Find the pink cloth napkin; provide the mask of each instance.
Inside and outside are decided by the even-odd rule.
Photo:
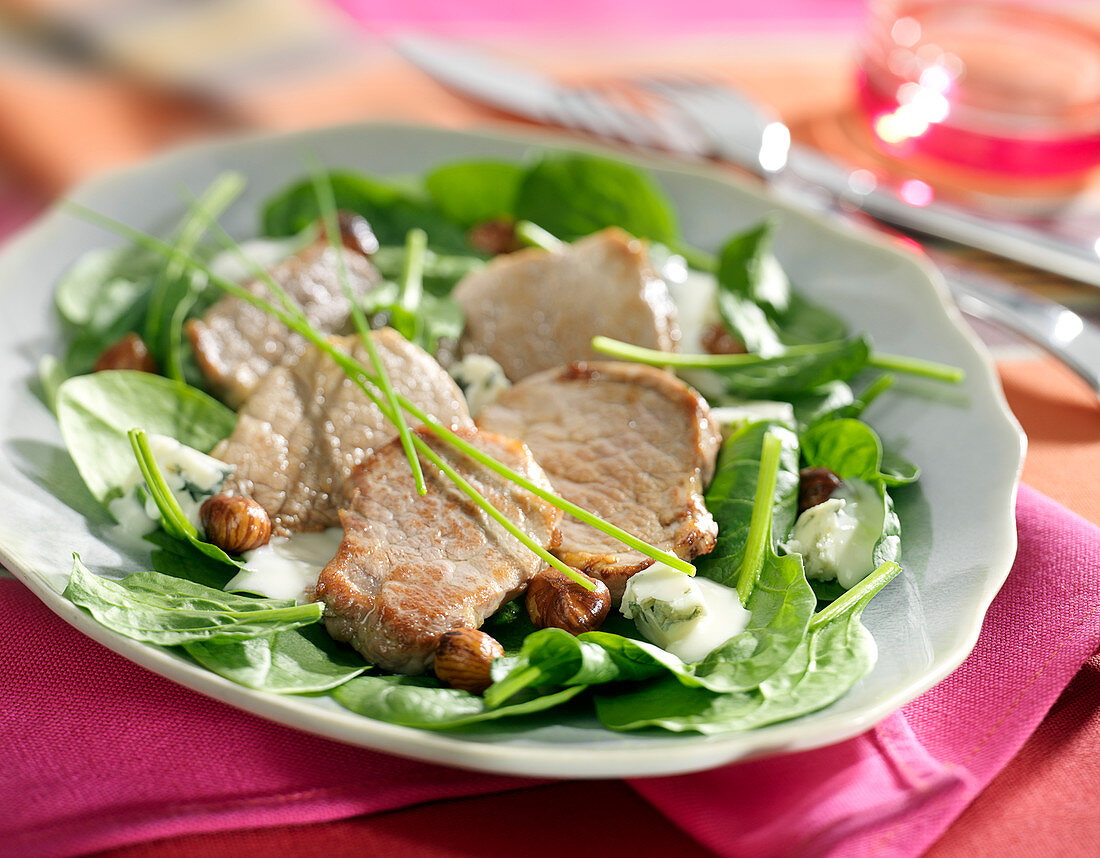
[[[715,27],[741,32],[754,26],[780,24],[788,31],[813,28],[819,31],[822,26],[849,29],[861,21],[866,12],[866,0],[777,0],[764,4],[750,0],[685,0],[675,4],[634,0],[559,0],[554,3],[516,3],[511,0],[471,0],[458,4],[444,0],[329,0],[368,27],[382,29],[405,29],[412,27],[453,30],[468,29],[481,33],[494,25],[526,31],[554,29],[575,31],[579,23],[588,31],[615,35],[647,33],[664,35],[705,31],[713,32]]]
[[[190,833],[330,820],[441,799],[530,786],[534,781],[467,773],[346,746],[270,723],[193,693],[125,661],[61,623],[18,582],[0,581],[0,665],[0,845],[0,856],[61,858],[126,844]],[[1023,488],[1016,511],[1021,545],[1012,575],[993,604],[975,652],[953,676],[866,734],[829,748],[678,777],[634,781],[632,785],[675,823],[721,856],[915,856],[927,848],[1024,743],[1074,673],[1100,645],[1100,530],[1031,489]]]

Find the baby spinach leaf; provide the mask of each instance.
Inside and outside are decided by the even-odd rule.
[[[870,342],[861,335],[842,340],[791,348],[781,355],[719,370],[721,382],[729,394],[752,399],[783,398],[815,389],[834,380],[847,381],[866,366],[870,351]]]
[[[529,634],[516,658],[498,660],[492,668],[496,682],[483,693],[486,704],[497,707],[521,692],[536,688],[563,686],[584,686],[619,680],[633,680],[655,676],[664,666],[687,671],[680,660],[658,648],[615,635],[593,632],[577,637],[561,629],[547,628]],[[640,652],[640,657],[629,657]]]
[[[417,227],[428,232],[431,247],[446,253],[469,253],[464,230],[447,219],[429,199],[420,197],[400,185],[349,171],[333,171],[328,174],[337,209],[358,213],[368,220],[381,245],[402,245],[409,231]],[[263,208],[261,228],[265,235],[277,237],[294,235],[316,221],[320,214],[312,182],[309,178],[291,185],[268,200]]]
[[[558,706],[584,691],[584,686],[575,686],[547,695],[529,695],[512,703],[494,708],[489,706],[484,699],[464,691],[442,687],[438,680],[428,677],[388,676],[360,676],[336,688],[332,695],[336,701],[353,712],[382,721],[427,729],[446,729],[462,727],[485,721],[534,713]]]
[[[729,439],[740,447],[733,455],[756,455],[759,460],[752,488],[752,501],[747,528],[744,524],[745,503],[722,507],[730,522],[744,537],[732,546],[733,557],[719,557],[708,567],[699,569],[701,574],[722,576],[720,583],[736,587],[743,603],[750,612],[750,620],[745,630],[708,655],[694,672],[697,678],[716,691],[755,687],[787,660],[802,639],[816,602],[805,576],[800,555],[777,555],[774,515],[777,495],[784,515],[781,536],[789,529],[798,490],[797,453],[792,448],[789,429],[767,422],[750,425]],[[745,459],[741,457],[738,493],[748,491]],[[782,486],[778,477],[785,476]]]
[[[749,229],[730,238],[719,254],[717,274],[721,292],[747,299],[763,309],[770,315],[779,315],[789,308],[791,291],[789,282],[779,269],[777,274],[773,267],[777,264],[771,250],[776,220],[772,217]]]
[[[332,689],[363,673],[369,667],[357,653],[337,643],[320,626],[308,626],[244,640],[235,640],[219,637],[183,644],[187,653],[205,668],[246,687],[277,693],[314,693]]]
[[[919,467],[891,449],[884,448],[882,460],[879,469],[886,485],[905,485],[913,483],[919,479],[920,471]]]
[[[82,256],[63,274],[56,287],[55,304],[63,320],[77,328],[91,328],[101,331],[109,325],[145,291],[164,265],[162,258],[142,249],[128,245],[122,247],[92,250]]]
[[[154,530],[143,538],[157,547],[150,553],[153,570],[164,575],[179,578],[216,589],[223,589],[235,575],[240,572],[240,565],[234,562],[227,563],[220,557],[214,557],[198,548],[189,541],[181,540],[171,536],[162,530]]]
[[[718,526],[718,539],[714,551],[695,560],[695,566],[699,574],[728,586],[734,586],[743,559],[752,515],[764,436],[770,433],[778,437],[782,443],[772,515],[772,541],[785,539],[795,519],[799,485],[798,461],[799,457],[798,439],[792,431],[778,422],[760,421],[745,425],[723,443],[717,462],[715,475],[705,495],[706,504]]]
[[[821,305],[804,297],[800,291],[793,289],[787,310],[774,318],[780,339],[787,346],[834,341],[845,338],[848,334],[848,325],[838,316]]]
[[[811,390],[789,397],[795,413],[795,421],[801,431],[818,422],[835,417],[856,402],[855,395],[850,385],[843,381],[833,380]]]
[[[216,637],[243,639],[280,632],[319,621],[324,607],[319,603],[297,605],[291,600],[264,599],[240,596],[150,571],[134,573],[118,582],[91,574],[78,558],[74,558],[74,567],[63,596],[85,609],[101,624],[129,638],[161,645],[175,645]]]
[[[672,245],[679,234],[671,204],[650,175],[628,164],[594,156],[575,154],[545,155],[530,167],[520,182],[515,205],[515,218],[533,222],[563,240],[573,240],[611,226],[617,226],[634,236]]]
[[[793,289],[771,249],[776,220],[771,218],[728,240],[720,253],[717,271],[718,291],[716,296],[719,310],[729,330],[740,338],[750,352],[771,356],[782,354],[788,346],[828,342],[845,339],[848,327],[837,315],[810,301]]]
[[[523,169],[512,163],[498,161],[476,160],[447,164],[433,170],[425,177],[425,186],[434,203],[445,217],[464,228],[480,223],[501,218],[512,219]]]
[[[165,263],[157,256],[143,249],[128,247],[94,250],[82,256],[63,276],[56,289],[55,303],[72,336],[62,364],[68,376],[90,372],[96,360],[103,350],[131,331],[140,331],[148,312],[151,286]]]
[[[218,401],[183,383],[135,371],[119,370],[72,378],[63,383],[57,393],[57,413],[62,436],[82,478],[94,496],[103,503],[119,493],[120,487],[134,470],[134,455],[127,433],[131,428],[140,427],[148,432],[170,436],[205,453],[231,432],[236,422],[236,414]]]
[[[879,437],[870,426],[854,418],[841,418],[819,423],[806,430],[801,437],[802,453],[808,467],[827,467],[845,479],[854,478],[873,483],[880,482],[886,485],[902,485],[914,482],[919,477],[919,468],[896,454],[886,458]]]
[[[834,702],[873,667],[877,653],[873,638],[860,619],[867,602],[901,570],[896,564],[884,564],[847,596],[814,618],[806,635],[791,658],[757,688],[724,694],[686,686],[673,679],[660,679],[630,693],[596,697],[597,715],[605,726],[619,731],[655,726],[674,731],[695,731],[706,734],[746,730],[808,714]]]

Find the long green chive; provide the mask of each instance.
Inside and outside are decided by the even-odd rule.
[[[335,199],[330,179],[319,168],[310,174],[329,245],[336,257],[338,277],[349,306],[356,330],[373,366],[378,385],[389,406],[391,421],[397,429],[399,437],[412,471],[416,490],[420,496],[426,495],[427,490],[410,431],[372,337],[369,324],[351,287],[341,241]],[[210,221],[216,220],[215,215],[210,215]],[[239,250],[239,246],[234,241],[234,246]]]
[[[684,369],[713,369],[717,370],[764,364],[781,360],[783,356],[764,358],[757,354],[683,354],[659,351],[634,345],[603,336],[595,336],[591,343],[593,350],[621,360],[658,366],[667,366]],[[784,355],[797,356],[825,351],[837,347],[836,341],[827,343],[793,346],[787,349]]]
[[[460,474],[427,444],[417,437],[418,449],[450,479],[465,494],[480,508],[502,526],[525,546],[550,565],[569,577],[586,590],[592,591],[596,588],[593,582],[552,555],[536,543],[485,498]]]
[[[282,302],[285,309],[281,309],[263,298],[216,274],[203,264],[180,253],[165,242],[79,204],[68,201],[64,204],[70,211],[151,251],[180,261],[193,270],[202,272],[218,288],[267,312],[333,358],[385,415],[388,409],[380,397],[366,386],[365,380],[371,379],[370,371],[362,364],[336,348],[308,324],[300,310],[295,311],[284,290],[259,266],[241,253],[242,258]],[[426,428],[471,458],[565,512],[650,557],[689,575],[694,575],[694,567],[677,556],[660,550],[536,484],[479,450],[399,394],[398,400],[403,408],[425,424]],[[545,561],[584,586],[588,580],[541,549],[536,553]],[[419,450],[431,449],[414,435],[414,443]],[[232,239],[216,224],[212,224],[216,232],[232,243]]]
[[[868,408],[873,401],[895,384],[895,376],[888,374],[884,374],[879,376],[860,393],[846,412],[846,416],[858,417]]]
[[[422,300],[425,256],[427,249],[427,235],[423,229],[414,228],[407,233],[404,256],[399,284],[398,306],[404,326],[411,332],[407,339],[415,339],[418,326],[417,312]]]
[[[529,221],[522,220],[515,223],[515,233],[518,240],[525,245],[542,249],[552,252],[560,251],[564,247],[565,243],[545,229]]]
[[[198,538],[199,533],[183,512],[160,471],[145,432],[140,429],[130,429],[128,434],[138,465],[147,487],[157,502],[157,508],[168,511],[164,518],[165,527],[169,534],[177,538],[185,539],[189,536]]]
[[[809,625],[809,630],[812,631],[824,625],[847,611],[857,603],[865,604],[888,584],[901,570],[900,564],[888,560],[872,572],[843,595],[814,615]]]
[[[760,463],[747,543],[737,579],[736,588],[742,605],[746,605],[758,578],[764,559],[766,550],[772,538],[772,517],[781,448],[781,440],[771,432],[764,434]]]
[[[931,361],[903,356],[874,352],[868,359],[868,366],[884,370],[892,371],[952,383],[960,383],[965,377],[965,372],[960,368]]]
[[[720,370],[782,362],[784,357],[813,354],[837,347],[841,341],[833,341],[787,347],[783,354],[766,358],[752,353],[727,355],[695,354],[688,355],[664,352],[634,345],[603,336],[596,336],[591,343],[593,350],[621,360],[680,369],[707,369]],[[875,352],[868,360],[868,366],[954,383],[961,381],[965,375],[962,369],[930,361]]]

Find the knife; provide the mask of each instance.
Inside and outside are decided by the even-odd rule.
[[[1022,221],[993,218],[934,197],[928,185],[891,186],[877,181],[868,171],[851,169],[810,148],[792,143],[785,127],[765,109],[731,88],[723,87],[721,110],[711,104],[667,97],[699,127],[699,134],[657,117],[660,133],[653,133],[653,116],[604,100],[584,111],[584,90],[566,86],[536,72],[516,66],[463,45],[416,33],[394,36],[393,45],[406,60],[448,88],[510,114],[550,124],[561,125],[690,157],[710,154],[741,165],[771,181],[782,195],[790,183],[816,188],[887,223],[975,248],[1100,287],[1100,225],[1075,232],[1054,221],[1038,226]]]

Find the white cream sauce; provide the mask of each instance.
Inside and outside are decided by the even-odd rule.
[[[336,554],[343,536],[343,528],[336,527],[317,532],[299,533],[289,537],[274,537],[268,544],[244,554],[244,570],[237,574],[224,588],[229,591],[244,591],[272,598],[289,599],[305,602],[308,591],[315,587],[320,571]]]
[[[648,640],[689,663],[697,662],[746,627],[750,614],[741,604],[736,590],[705,578],[689,577],[662,563],[658,562],[628,579],[620,610],[623,616],[634,620],[638,631]]]

